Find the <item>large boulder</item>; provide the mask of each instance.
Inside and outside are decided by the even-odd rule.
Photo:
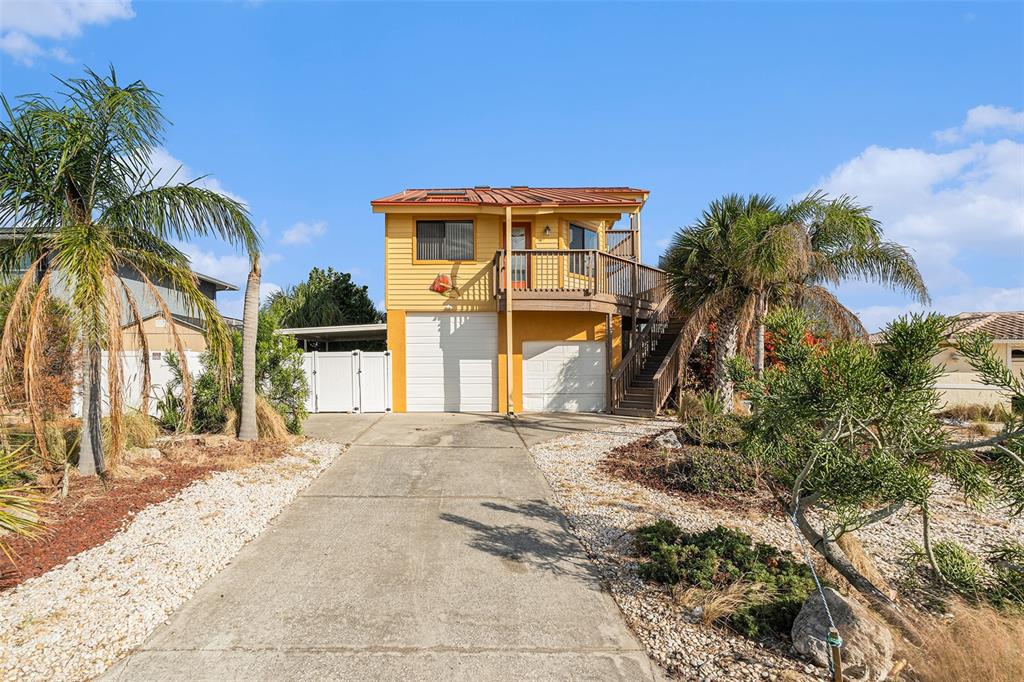
[[[679,449],[683,447],[675,431],[673,430],[667,430],[657,436],[654,440],[654,444],[659,447],[670,449]]]
[[[841,656],[844,680],[859,682],[878,682],[886,679],[893,666],[894,641],[890,630],[860,604],[846,599],[832,588],[826,588],[824,592],[836,626],[842,638]],[[794,622],[791,633],[794,649],[821,667],[828,667],[831,651],[826,639],[830,626],[821,596],[815,591],[806,600]]]

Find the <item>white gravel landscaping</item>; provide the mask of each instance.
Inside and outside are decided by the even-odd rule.
[[[534,446],[530,451],[555,492],[556,501],[568,518],[571,528],[597,563],[627,621],[654,659],[680,679],[711,680],[794,679],[824,679],[824,672],[797,659],[779,656],[747,639],[701,623],[689,608],[677,604],[663,589],[638,578],[631,530],[660,518],[670,518],[686,531],[702,531],[720,524],[741,530],[757,540],[799,553],[796,537],[784,519],[753,509],[748,513],[704,506],[697,500],[670,495],[598,471],[598,462],[612,449],[675,426],[673,421],[659,419],[569,435]],[[933,503],[935,536],[954,538],[975,552],[998,539],[1024,537],[1024,524],[997,514],[984,516],[969,509],[945,488]],[[897,563],[908,541],[920,540],[919,518],[904,513],[860,535],[885,577],[895,581],[904,569]]]
[[[103,544],[76,555],[65,564],[0,595],[0,680],[84,680],[98,675],[119,658],[143,642],[156,626],[163,622],[209,578],[220,570],[345,449],[341,444],[309,440],[273,461],[244,469],[218,472],[194,483],[170,499],[143,509],[122,531]]]

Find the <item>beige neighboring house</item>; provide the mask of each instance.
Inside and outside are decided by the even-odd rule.
[[[994,351],[1002,358],[1015,374],[1024,369],[1024,311],[1003,312],[965,312],[955,316],[959,324],[952,337],[969,332],[982,331],[992,336]],[[946,405],[992,405],[1001,404],[1009,406],[1009,398],[995,389],[980,383],[976,373],[952,345],[942,349],[933,361],[945,366],[945,372],[938,380],[937,387]]]
[[[186,351],[203,352],[207,347],[202,320],[193,316],[193,312],[174,288],[159,282],[153,284],[167,305],[174,323],[172,328],[165,318],[158,304],[138,280],[125,273],[121,276],[126,285],[133,290],[143,321],[143,331],[148,341],[150,352],[154,354],[177,350],[174,336],[176,331]],[[215,303],[218,292],[223,291],[238,291],[235,285],[195,272],[202,293]],[[124,350],[137,351],[142,349],[137,327],[134,322],[128,322],[127,306],[123,303],[126,323],[123,328]],[[224,318],[229,326],[235,326],[235,320]]]
[[[169,326],[164,317],[158,313],[154,313],[143,320],[143,331],[148,341],[150,352],[161,352],[176,351],[177,347],[174,338],[175,329],[186,351],[202,352],[206,350],[207,346],[202,326],[184,319],[174,316],[174,327]],[[143,349],[140,341],[137,326],[133,323],[125,326],[123,331],[124,347],[125,351],[135,351]]]

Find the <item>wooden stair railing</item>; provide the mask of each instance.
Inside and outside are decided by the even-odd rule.
[[[646,326],[642,332],[637,335],[633,346],[625,356],[611,376],[611,402],[610,409],[614,410],[625,398],[626,390],[641,371],[655,348],[671,317],[672,309],[669,295],[664,295],[651,315]]]
[[[653,403],[652,407],[654,414],[658,413],[670,394],[679,376],[681,357],[680,349],[683,334],[679,333],[653,377],[653,392],[652,397]]]

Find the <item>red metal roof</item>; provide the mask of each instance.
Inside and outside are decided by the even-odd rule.
[[[583,206],[604,205],[639,205],[643,203],[643,199],[634,199],[617,196],[623,194],[642,193],[646,194],[646,190],[624,187],[539,188],[519,186],[505,188],[489,187],[421,189],[410,189],[372,201],[370,205],[379,206],[414,204],[484,205],[535,205]]]

